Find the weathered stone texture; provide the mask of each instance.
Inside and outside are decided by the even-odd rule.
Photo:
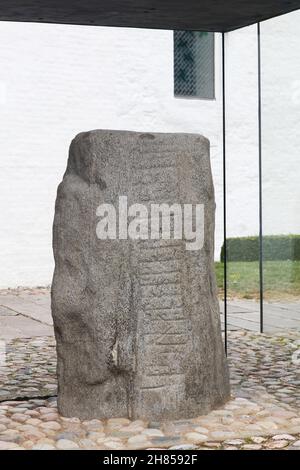
[[[71,144],[67,169],[57,195],[54,225],[54,240],[55,270],[52,288],[52,308],[58,352],[59,410],[63,415],[84,418],[122,417],[158,419],[176,419],[196,416],[222,404],[229,398],[228,372],[221,336],[213,263],[215,201],[210,165],[208,140],[198,135],[180,134],[144,134],[129,132],[96,130],[78,135]],[[174,203],[205,204],[205,242],[201,251],[186,251],[184,240],[135,241],[131,240],[99,240],[96,235],[96,210],[100,203],[113,203],[117,208],[120,195],[128,195],[128,205],[135,203]]]

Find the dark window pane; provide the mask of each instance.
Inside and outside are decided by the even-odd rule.
[[[206,99],[214,99],[214,33],[187,31],[174,31],[174,92],[175,96],[188,96]]]

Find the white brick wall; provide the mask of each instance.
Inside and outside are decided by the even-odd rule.
[[[69,143],[77,132],[97,128],[105,128],[149,131],[200,132],[211,140],[211,152],[217,202],[217,224],[216,253],[218,253],[222,239],[222,186],[220,36],[216,36],[216,101],[174,99],[173,94],[173,33],[168,31],[5,23],[0,24],[0,220],[1,232],[0,287],[23,285],[42,285],[50,283],[53,269],[51,242],[51,230],[56,189],[65,169]],[[272,234],[300,230],[297,206],[300,194],[298,179],[300,173],[298,153],[299,143],[300,97],[297,104],[297,91],[300,86],[300,60],[299,56],[300,34],[297,28],[300,17],[298,12],[262,25],[264,41],[264,98],[268,105],[264,108],[265,142],[266,201],[267,229]],[[257,88],[255,28],[251,27],[231,34],[227,37],[228,103],[228,159],[229,235],[245,235],[257,232],[257,130],[256,92]],[[276,211],[270,207],[276,200]],[[287,201],[290,209],[286,215]]]

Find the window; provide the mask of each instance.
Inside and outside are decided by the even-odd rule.
[[[193,31],[174,31],[174,95],[177,97],[195,97],[201,99],[215,99],[214,60],[214,33]]]

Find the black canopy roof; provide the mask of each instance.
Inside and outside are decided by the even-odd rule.
[[[283,14],[300,8],[300,0],[0,0],[0,20],[88,25],[133,27],[144,28],[192,30],[226,32]]]

